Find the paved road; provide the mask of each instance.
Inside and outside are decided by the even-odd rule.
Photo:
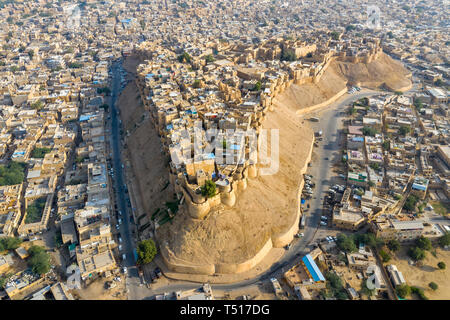
[[[115,186],[115,197],[117,201],[118,210],[122,211],[122,222],[119,229],[122,240],[122,250],[120,253],[120,259],[122,259],[122,255],[125,254],[127,258],[120,264],[128,269],[126,282],[128,288],[132,288],[140,284],[140,280],[135,263],[134,253],[135,245],[132,233],[130,231],[129,215],[131,214],[127,205],[127,195],[125,189],[125,180],[123,174],[120,144],[121,142],[119,118],[118,120],[116,101],[121,89],[120,88],[121,77],[120,70],[120,62],[114,64],[112,67],[112,76],[113,74],[112,85],[111,114],[111,135],[112,157],[112,162],[114,170],[115,178],[114,182]]]
[[[335,103],[323,111],[317,112],[320,119],[319,123],[311,123],[315,131],[323,130],[323,141],[319,142],[319,147],[314,149],[318,157],[308,172],[312,174],[316,183],[316,188],[310,205],[310,209],[307,215],[306,228],[301,231],[305,234],[303,238],[294,240],[291,247],[282,258],[268,270],[256,278],[232,284],[213,284],[212,288],[217,291],[240,289],[247,287],[258,285],[272,277],[280,278],[284,272],[298,262],[298,258],[310,251],[308,247],[312,241],[319,227],[320,219],[322,212],[323,196],[325,192],[333,183],[333,179],[331,170],[332,162],[340,157],[341,151],[338,140],[339,136],[338,130],[343,126],[341,113],[347,105],[361,98],[380,94],[380,92],[370,91],[367,90],[356,94],[350,95],[343,100]],[[157,294],[167,293],[180,290],[186,290],[200,287],[199,284],[182,281],[177,281],[166,286],[158,288],[154,290],[145,288],[134,288],[134,294],[129,296],[130,299],[148,299]]]

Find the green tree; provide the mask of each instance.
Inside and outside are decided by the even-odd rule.
[[[50,257],[43,247],[33,245],[29,248],[28,252],[30,256],[28,260],[28,264],[32,269],[33,272],[40,275],[46,274],[50,269],[51,268]]]
[[[101,88],[97,88],[97,93],[99,94],[106,93],[104,94],[109,95],[111,93],[111,89],[107,87],[103,87]]]
[[[150,263],[153,260],[157,253],[156,245],[152,239],[147,239],[149,240],[144,240],[139,243],[137,247],[138,260],[137,263],[141,265]]]
[[[205,56],[205,61],[208,63],[214,62],[215,60],[213,56],[214,55],[208,54],[210,55]]]
[[[283,61],[293,61],[297,60],[294,50],[290,49],[284,49],[284,47],[281,53],[281,57],[280,60]]]
[[[327,280],[327,291],[330,291],[335,298],[339,300],[346,300],[348,299],[348,295],[343,285],[341,278],[333,272],[328,271],[325,273],[325,277]]]
[[[363,127],[362,131],[365,136],[375,136],[378,132],[375,128],[369,127]]]
[[[76,69],[84,67],[83,66],[83,64],[78,62],[72,62],[68,64],[68,67],[72,69]]]
[[[383,262],[385,263],[389,261],[391,258],[391,257],[386,251],[382,250],[380,250],[379,253],[381,257]]]
[[[425,251],[422,249],[418,247],[411,247],[408,251],[408,255],[415,261],[419,261],[424,259],[425,257]]]
[[[416,246],[423,250],[428,250],[428,251],[432,249],[432,245],[431,241],[423,236],[419,237],[421,238],[416,239]]]
[[[429,285],[430,288],[434,291],[436,291],[438,289],[438,285],[434,282],[430,282]]]
[[[197,80],[194,80],[192,87],[193,85],[193,88],[200,88],[201,83],[199,79],[195,79]]]
[[[34,110],[40,111],[44,106],[43,102],[41,100],[37,100],[37,101],[31,104],[31,108],[36,109]]]
[[[201,191],[202,195],[207,197],[210,198],[216,195],[216,184],[211,180],[207,180],[205,183],[205,185],[201,187]]]
[[[261,82],[259,80],[257,83],[256,81],[255,88],[254,86],[253,91],[260,91],[262,86]]]
[[[423,106],[422,102],[420,98],[416,98],[414,101],[414,105],[419,112],[423,107]]]
[[[357,113],[357,109],[353,106],[349,109],[349,115],[355,115]]]
[[[11,185],[15,185],[20,184],[24,181],[25,175],[24,173],[26,165],[25,163],[20,163],[12,161],[6,166],[0,166],[0,186]]]
[[[0,238],[0,252],[4,251],[5,250],[14,250],[18,248],[22,242],[21,238],[11,237]]]
[[[405,135],[410,133],[411,129],[410,126],[406,125],[402,125],[399,129],[398,133],[403,136],[405,136]]]
[[[450,233],[448,232],[446,232],[443,236],[439,238],[439,243],[442,247],[449,246],[450,244]]]
[[[442,86],[444,83],[442,79],[437,79],[434,83],[434,85],[438,86]]]
[[[344,234],[339,234],[337,237],[337,241],[336,243],[339,249],[342,251],[349,253],[356,252],[357,250],[357,246],[356,248],[355,242],[351,236],[347,236]]]
[[[446,269],[446,265],[445,262],[441,261],[437,263],[437,265],[439,269],[444,270]]]
[[[387,246],[392,252],[396,252],[400,249],[401,245],[399,241],[394,239],[395,240],[392,240],[388,241]]]
[[[382,146],[384,150],[389,151],[390,149],[390,140],[385,140],[384,142],[383,140]]]
[[[12,73],[17,73],[15,72],[19,71],[19,67],[16,66],[12,66],[11,65],[10,70]]]
[[[11,273],[7,273],[7,274],[0,276],[0,289],[4,289],[6,284],[11,276],[14,274]]]
[[[419,200],[416,196],[411,194],[412,195],[409,195],[405,202],[403,208],[410,212],[414,210],[416,206],[416,205]]]
[[[34,158],[39,158],[41,159],[45,157],[45,154],[52,152],[50,148],[42,147],[35,147],[32,152],[31,157]]]
[[[422,289],[414,286],[412,287],[411,288],[411,293],[418,295],[421,300],[428,300],[428,299],[425,295],[423,289]]]
[[[78,164],[82,163],[85,159],[86,158],[82,156],[78,156],[75,158],[75,162]]]
[[[179,62],[184,63],[189,63],[191,62],[191,58],[189,54],[187,52],[183,52],[183,54],[178,57]]]
[[[399,285],[396,289],[396,292],[399,297],[403,299],[404,299],[411,294],[411,288],[406,284],[401,284],[403,285]]]
[[[42,197],[35,200],[29,205],[28,206],[26,210],[27,214],[25,220],[26,223],[33,223],[38,222],[41,220],[46,201],[46,197]]]
[[[332,33],[330,34],[332,39],[336,41],[340,39],[339,38],[340,34],[336,31],[332,31],[334,32],[330,32]]]

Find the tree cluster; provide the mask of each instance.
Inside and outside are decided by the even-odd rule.
[[[12,161],[6,166],[0,166],[0,186],[11,185],[21,184],[24,180],[25,176],[24,172],[25,170],[26,164]]]
[[[28,254],[29,252],[30,256],[28,260],[28,264],[32,269],[33,272],[37,274],[41,275],[45,274],[50,271],[51,266],[49,254],[46,252],[44,248],[39,246],[33,245],[28,250]]]
[[[137,250],[138,259],[137,263],[140,265],[147,264],[151,262],[153,260],[157,253],[156,245],[152,239],[147,239],[149,240],[144,240],[139,243],[136,250]]]
[[[201,194],[206,197],[209,198],[215,196],[216,192],[216,184],[211,180],[207,180],[205,183],[205,185],[201,187]]]

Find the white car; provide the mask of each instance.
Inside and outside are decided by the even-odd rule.
[[[120,244],[121,242],[122,244],[122,238],[120,237],[118,239]]]
[[[122,251],[122,245],[119,245],[118,249],[120,250],[118,251]]]
[[[322,222],[321,220],[320,225],[325,226],[327,226],[327,223],[323,221]]]

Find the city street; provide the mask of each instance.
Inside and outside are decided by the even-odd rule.
[[[130,215],[129,208],[127,204],[127,196],[125,186],[122,166],[121,149],[121,145],[120,127],[116,103],[120,90],[121,77],[119,63],[115,63],[112,68],[112,74],[113,78],[112,82],[111,116],[111,135],[112,157],[112,163],[115,175],[114,183],[115,189],[115,197],[118,209],[122,214],[121,218],[122,222],[119,227],[120,236],[122,239],[122,243],[118,243],[122,246],[122,251],[120,251],[120,260],[122,260],[122,255],[126,254],[126,259],[121,262],[121,266],[128,268],[126,278],[127,288],[129,293],[137,286],[141,283],[136,266],[134,251],[136,245],[134,241],[132,232],[130,230]]]

